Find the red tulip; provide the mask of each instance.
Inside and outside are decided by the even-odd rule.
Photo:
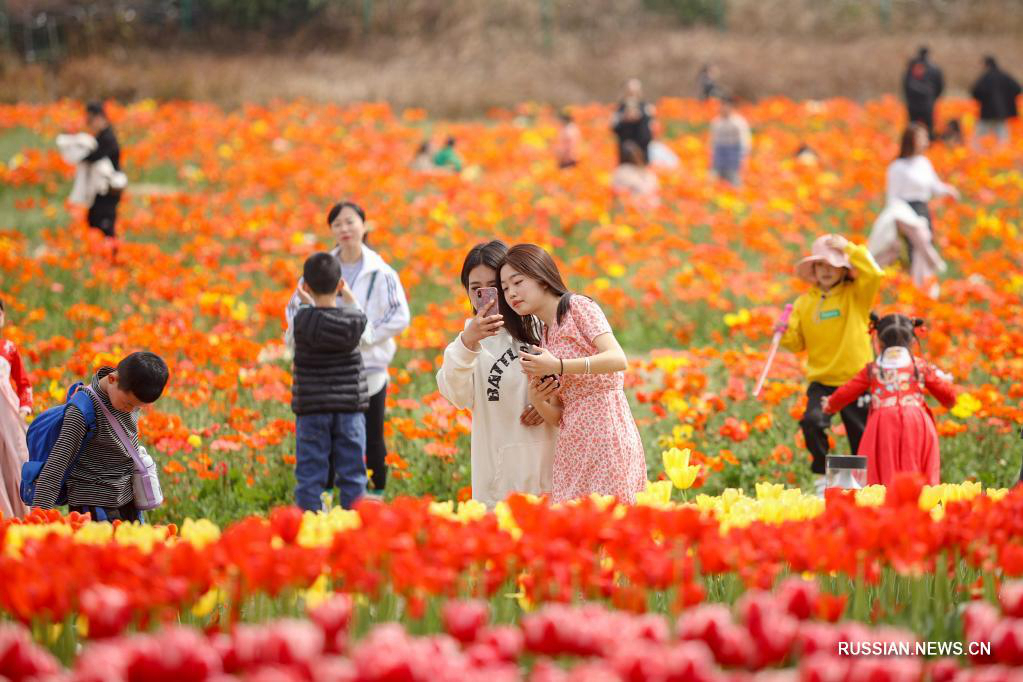
[[[1023,620],[1017,619],[1002,619],[991,631],[990,637],[992,656],[999,662],[1011,665],[1023,665]]]
[[[477,634],[476,639],[479,645],[487,647],[492,650],[499,660],[513,662],[518,658],[524,647],[524,639],[521,629],[512,626],[483,627]]]
[[[51,675],[56,675],[61,666],[51,654],[34,643],[29,633],[24,627],[11,624],[0,625],[0,676],[16,682],[36,677],[42,678]]]
[[[839,636],[834,626],[828,624],[811,621],[801,622],[796,637],[796,646],[802,657],[806,657],[821,654],[829,656],[837,656]]]
[[[326,601],[309,611],[309,618],[322,630],[325,641],[325,650],[330,653],[340,653],[343,649],[343,639],[347,634],[352,618],[354,606],[351,596],[347,594],[336,594]]]
[[[992,633],[999,620],[999,616],[994,606],[987,602],[981,601],[975,601],[967,605],[963,612],[964,639],[969,642],[992,642]],[[979,653],[971,657],[975,661],[981,661],[987,658]]]
[[[134,605],[126,592],[120,588],[97,584],[88,588],[82,595],[80,601],[81,609],[88,622],[88,636],[92,639],[101,639],[113,637],[121,634],[127,625],[132,621]]]
[[[998,597],[1003,613],[1007,616],[1018,618],[1023,617],[1023,581],[1004,582],[1000,588]]]
[[[960,666],[957,660],[953,658],[940,658],[930,662],[928,666],[928,676],[931,682],[953,682],[960,671]]]
[[[446,632],[462,643],[468,643],[475,640],[479,632],[486,624],[489,618],[489,607],[486,602],[477,600],[469,601],[449,601],[444,604],[442,611],[442,619]]]
[[[784,610],[800,620],[807,620],[816,613],[818,601],[821,595],[817,583],[795,577],[790,577],[782,582],[776,589],[778,601]]]
[[[282,539],[287,544],[293,544],[299,532],[301,526],[303,513],[302,510],[294,506],[288,506],[274,508],[270,514],[270,523],[274,533]]]
[[[820,651],[803,658],[799,670],[801,682],[844,682],[849,671],[850,663],[848,659],[844,659],[832,654]]]
[[[870,657],[857,657],[852,661],[847,678],[847,682],[920,682],[923,676],[924,668],[922,661],[918,658],[896,656],[892,657]]]

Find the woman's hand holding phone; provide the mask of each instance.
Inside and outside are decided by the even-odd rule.
[[[495,311],[497,306],[496,301],[487,301],[483,306],[479,308],[477,314],[462,333],[462,340],[468,349],[474,351],[479,351],[481,340],[491,337],[497,334],[503,326],[503,317],[499,314],[490,315],[491,311]]]
[[[560,388],[560,383],[556,378],[550,377],[541,378],[536,377],[529,379],[527,393],[528,398],[533,405],[544,402],[556,396]]]

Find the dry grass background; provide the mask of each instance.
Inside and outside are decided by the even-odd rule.
[[[338,102],[385,100],[397,107],[420,106],[444,116],[473,115],[493,106],[509,106],[529,100],[558,104],[614,99],[625,77],[642,76],[651,97],[694,95],[696,71],[705,60],[719,64],[722,83],[741,97],[753,99],[778,94],[799,98],[848,97],[862,99],[896,91],[904,64],[921,42],[930,45],[935,59],[945,70],[949,92],[963,94],[979,72],[981,55],[993,52],[1009,71],[1023,77],[1023,0],[890,0],[890,20],[884,25],[877,10],[881,0],[730,0],[726,29],[683,27],[674,15],[650,11],[642,0],[554,0],[549,34],[536,0],[375,0],[373,22],[367,27],[351,11],[329,10],[313,25],[283,39],[264,33],[229,38],[159,39],[67,60],[56,69],[7,61],[0,71],[0,98],[35,102],[56,97],[134,99],[143,97],[208,99],[227,106],[295,97]]]

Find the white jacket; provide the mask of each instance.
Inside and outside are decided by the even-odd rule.
[[[398,275],[378,254],[367,246],[362,245],[363,267],[355,281],[348,283],[361,310],[366,314],[368,321],[360,343],[360,347],[371,393],[376,394],[386,381],[387,369],[397,350],[395,338],[409,326],[411,316],[405,293]],[[284,340],[290,349],[294,347],[293,321],[301,302],[296,289],[286,308],[287,329]],[[339,256],[340,246],[329,251],[332,255]]]
[[[97,148],[98,144],[95,138],[87,133],[57,135],[56,144],[64,161],[77,167],[69,199],[72,204],[87,206],[91,206],[97,195],[107,194],[111,189],[120,190],[127,186],[127,178],[124,173],[115,169],[110,159],[105,158],[93,163],[82,162],[86,157]]]
[[[525,426],[518,420],[527,403],[527,377],[523,374],[519,358],[522,349],[503,328],[497,335],[482,340],[480,352],[470,351],[458,336],[447,348],[437,378],[440,393],[457,407],[472,410],[471,453],[471,479],[473,498],[491,507],[514,492],[539,494],[551,492],[553,457],[559,430],[545,423],[537,426]]]

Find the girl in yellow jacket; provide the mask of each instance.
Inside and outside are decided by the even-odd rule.
[[[811,254],[796,265],[796,273],[814,287],[797,299],[781,345],[793,352],[807,351],[807,406],[800,425],[813,459],[811,469],[816,476],[815,487],[818,494],[823,493],[826,456],[829,450],[827,431],[832,418],[822,410],[822,400],[856,375],[859,370],[873,359],[870,331],[870,313],[880,287],[882,271],[865,246],[853,244],[838,234],[821,236],[814,243]],[[869,409],[856,400],[840,411],[852,453],[856,455]]]

